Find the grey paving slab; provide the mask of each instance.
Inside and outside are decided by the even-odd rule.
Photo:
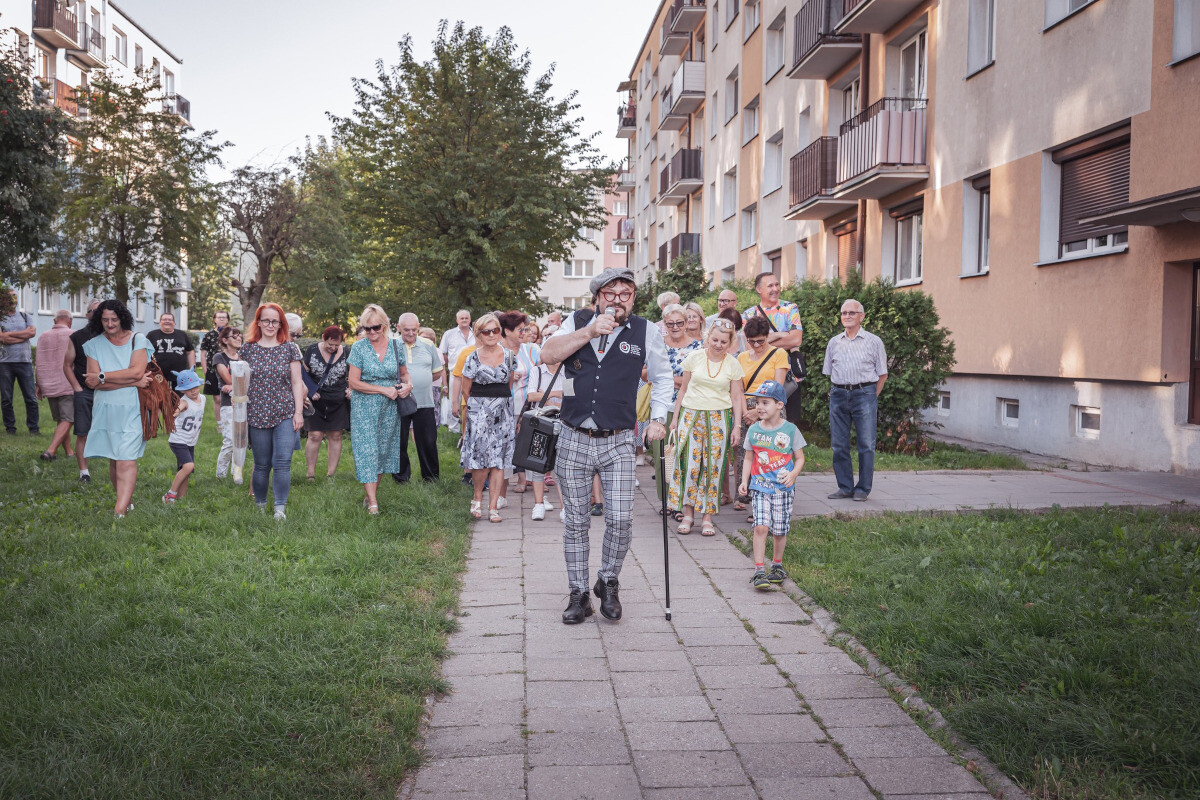
[[[472,726],[432,728],[425,740],[424,754],[427,759],[442,759],[497,755],[516,755],[525,753],[525,745],[520,726],[516,725],[470,725]]]
[[[623,720],[628,724],[645,720],[678,722],[693,721],[706,721],[715,720],[715,714],[703,695],[685,697],[638,697],[622,698],[617,701]]]
[[[519,755],[496,755],[464,758],[438,759],[429,762],[418,774],[415,784],[416,791],[435,789],[450,792],[475,792],[484,787],[492,787],[499,790],[524,788],[524,757]]]
[[[729,786],[713,788],[700,788],[696,787],[682,788],[646,789],[643,793],[644,800],[758,800],[759,796],[751,785]]]
[[[945,755],[945,750],[921,730],[912,726],[890,726],[886,727],[828,727],[829,736],[840,745],[850,759],[868,758],[892,758],[937,757]]]
[[[752,687],[758,689],[786,687],[786,681],[774,665],[739,665],[737,666],[697,666],[696,672],[702,683],[707,689],[722,689]]]
[[[736,744],[752,744],[756,743],[773,744],[792,742],[817,742],[827,740],[827,735],[808,714],[798,712],[786,714],[722,713],[719,719],[729,740]]]
[[[634,759],[643,788],[713,787],[746,785],[750,783],[735,753],[726,751],[635,751]]]
[[[467,699],[486,697],[493,701],[521,701],[525,695],[525,675],[517,673],[509,674],[460,676],[450,679],[451,696]]]
[[[916,727],[914,721],[891,699],[870,699],[814,699],[808,700],[812,713],[820,719],[826,728],[872,727],[889,726],[911,726]]]
[[[706,693],[709,700],[720,715],[752,712],[785,714],[800,713],[803,709],[793,690],[786,688],[759,688],[743,686],[732,688],[708,689]]]
[[[476,696],[469,700],[456,698],[452,696],[438,702],[430,719],[430,728],[445,727],[504,724],[513,725],[520,724],[525,708],[524,703],[519,701],[492,702]]]
[[[739,743],[736,748],[746,771],[757,780],[778,778],[782,779],[838,776],[853,773],[853,768],[829,743],[820,743],[793,742],[789,743]]]
[[[694,721],[678,722],[659,720],[649,721],[626,721],[625,728],[630,748],[635,751],[667,750],[729,750],[730,742],[716,721]]]
[[[566,730],[550,732],[529,732],[527,740],[529,765],[534,766],[584,766],[619,765],[631,763],[631,756],[624,732],[618,729],[603,731]]]
[[[979,792],[984,788],[968,771],[947,756],[935,757],[899,758],[859,758],[854,761],[868,783],[882,794],[922,794]]]
[[[768,778],[756,782],[764,798],[786,798],[790,800],[876,800],[875,796],[864,782],[857,776],[834,777]]]
[[[885,698],[889,696],[886,690],[873,678],[865,674],[825,674],[821,675],[805,674],[794,674],[790,676],[794,686],[805,700],[880,698]]]
[[[530,769],[528,777],[528,800],[640,800],[642,793],[632,766],[627,764],[619,766],[537,766]]]
[[[602,709],[615,707],[616,700],[610,683],[603,681],[542,681],[528,683],[526,702],[530,709],[549,707],[597,708]]]
[[[452,655],[443,662],[442,673],[448,677],[478,675],[490,675],[521,671],[523,667],[524,655],[518,652],[506,653]]]
[[[694,671],[690,670],[672,671],[658,671],[637,672],[611,672],[611,680],[618,700],[626,698],[647,697],[686,697],[700,694],[699,682]]]
[[[525,676],[527,681],[608,681],[610,677],[607,661],[602,657],[542,657],[530,655],[525,662]]]

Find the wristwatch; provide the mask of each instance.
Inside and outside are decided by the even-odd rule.
[[[665,426],[666,422],[666,417],[655,417],[650,420],[651,421]]]
[[[98,375],[98,381],[100,385],[105,384],[106,376],[104,372],[100,372]]]

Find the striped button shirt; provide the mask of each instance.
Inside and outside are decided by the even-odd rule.
[[[879,337],[861,328],[852,340],[844,331],[831,338],[827,346],[822,373],[830,377],[833,384],[848,385],[864,383],[874,383],[888,371],[885,348]]]

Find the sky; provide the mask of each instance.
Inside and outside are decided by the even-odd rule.
[[[491,36],[501,25],[511,28],[518,48],[529,49],[535,77],[556,64],[554,82],[556,99],[576,90],[583,132],[600,134],[593,140],[600,152],[616,160],[626,155],[626,142],[616,138],[617,85],[628,77],[659,0],[608,0],[598,3],[527,0],[512,2],[461,0],[455,3],[373,0],[318,2],[314,0],[209,0],[199,3],[176,0],[119,0],[118,5],[184,63],[177,91],[191,102],[192,122],[199,130],[214,129],[233,145],[223,155],[228,170],[249,163],[261,166],[282,162],[302,146],[306,136],[329,135],[328,111],[343,117],[353,109],[352,78],[374,78],[378,59],[391,66],[398,60],[397,41],[410,33],[418,59],[429,58],[440,18],[480,26]]]

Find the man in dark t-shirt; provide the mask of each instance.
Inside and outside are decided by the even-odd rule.
[[[185,332],[176,330],[174,315],[168,312],[161,315],[159,329],[148,333],[147,338],[154,347],[154,359],[175,390],[177,379],[175,373],[194,368],[196,358],[194,346]]]
[[[96,335],[86,323],[83,327],[71,333],[64,362],[64,372],[73,390],[74,419],[73,424],[76,440],[76,458],[80,473],[79,480],[84,483],[90,483],[90,474],[84,452],[87,437],[90,431],[94,394],[94,390],[88,387],[85,381],[87,366],[87,357],[82,347]],[[100,299],[93,299],[89,302],[85,315],[86,320],[90,322],[94,312],[100,303]]]

